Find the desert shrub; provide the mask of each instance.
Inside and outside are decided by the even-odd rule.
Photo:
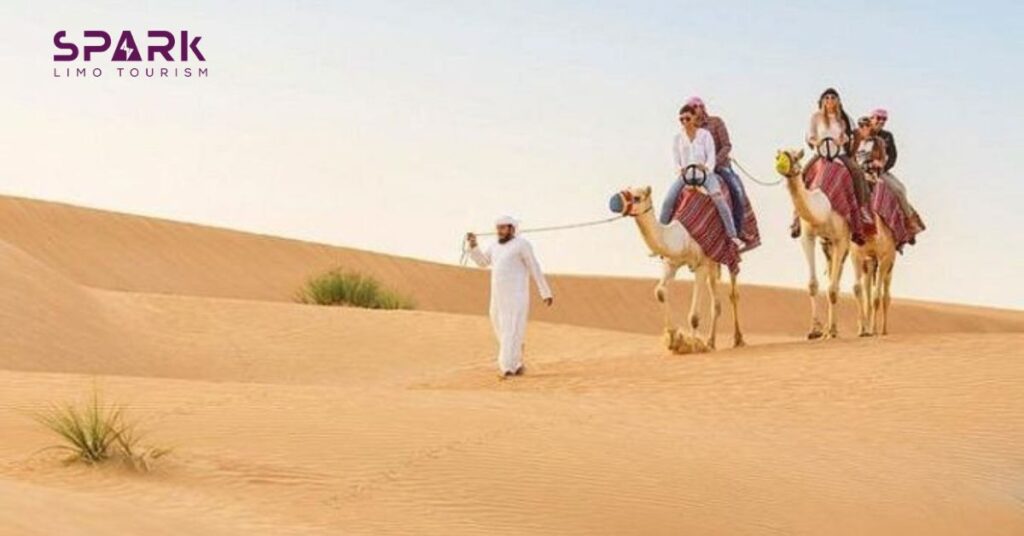
[[[299,302],[323,305],[342,305],[374,309],[413,309],[413,303],[410,299],[386,288],[373,277],[358,273],[339,270],[332,270],[323,274],[310,278],[299,294]]]
[[[53,404],[46,410],[33,414],[36,421],[59,436],[63,443],[48,448],[70,452],[67,462],[79,462],[94,464],[110,461],[118,461],[134,469],[148,470],[154,460],[167,454],[169,450],[144,446],[140,443],[142,435],[134,422],[128,420],[121,405],[104,405],[98,392],[94,390],[88,402],[78,405],[70,403]]]

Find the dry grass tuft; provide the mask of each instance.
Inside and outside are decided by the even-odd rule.
[[[89,401],[79,406],[70,403],[54,404],[48,409],[34,415],[35,420],[59,436],[64,443],[50,447],[50,449],[69,451],[68,463],[81,462],[88,464],[98,464],[111,461],[119,462],[135,470],[148,471],[155,460],[169,453],[169,450],[141,445],[142,436],[136,424],[126,418],[124,409],[119,405],[104,405],[96,389]]]
[[[342,305],[373,309],[411,309],[415,306],[411,300],[388,289],[371,276],[336,269],[310,279],[299,293],[297,298],[299,302],[323,305]]]

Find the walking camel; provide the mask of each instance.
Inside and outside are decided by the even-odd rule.
[[[804,150],[782,150],[777,152],[776,169],[785,179],[788,191],[800,221],[801,231],[801,244],[808,265],[810,278],[808,286],[811,308],[811,325],[807,339],[834,338],[838,336],[837,319],[837,305],[843,265],[851,247],[852,239],[851,229],[844,218],[833,209],[827,195],[818,189],[808,190],[804,183],[801,161],[804,155]],[[828,264],[829,287],[828,292],[827,331],[823,332],[818,313],[817,298],[819,287],[816,267],[815,248],[820,238]]]
[[[665,341],[669,349],[680,354],[704,352],[715,349],[717,324],[722,309],[717,293],[721,272],[721,265],[706,255],[700,246],[679,221],[674,220],[666,226],[657,221],[653,212],[652,189],[648,186],[625,189],[612,198],[613,210],[634,218],[644,241],[653,253],[661,257],[663,261],[663,273],[655,289],[655,297],[664,305]],[[669,286],[682,266],[688,267],[695,275],[695,279],[689,315],[689,333],[673,327],[668,296]],[[736,274],[730,273],[730,299],[734,324],[734,347],[745,346],[740,324],[738,308],[739,296]],[[702,287],[710,294],[710,328],[706,339],[701,339],[697,332],[700,320],[697,310]]]
[[[867,237],[863,246],[853,245],[852,261],[855,269],[856,280],[854,291],[858,301],[858,324],[860,336],[888,335],[887,326],[891,281],[897,250],[893,232],[877,212],[874,216],[877,232]]]

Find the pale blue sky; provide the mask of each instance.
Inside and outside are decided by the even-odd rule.
[[[900,152],[898,169],[931,228],[898,262],[893,291],[899,296],[1024,308],[1021,262],[1024,185],[1018,175],[1024,79],[1018,67],[1024,48],[1024,6],[1009,2],[448,2],[64,2],[12,1],[1,2],[0,191],[451,262],[457,260],[459,235],[468,228],[487,229],[494,215],[512,210],[531,226],[604,217],[608,195],[628,184],[651,184],[660,195],[672,174],[669,149],[680,102],[696,93],[729,122],[737,158],[758,175],[771,180],[775,148],[800,146],[807,119],[822,88],[836,86],[853,117],[880,105],[889,109]],[[187,29],[200,35],[211,76],[205,80],[54,80],[51,35],[60,28],[74,34],[87,29]],[[630,222],[533,239],[548,271],[653,276],[658,272]],[[743,278],[750,282],[802,287],[808,277],[798,245],[785,232],[791,209],[784,189],[748,184],[766,244],[743,262]]]

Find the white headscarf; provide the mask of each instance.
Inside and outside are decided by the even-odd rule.
[[[513,217],[508,215],[504,215],[496,219],[495,226],[510,225],[518,230],[520,223],[517,219]]]

